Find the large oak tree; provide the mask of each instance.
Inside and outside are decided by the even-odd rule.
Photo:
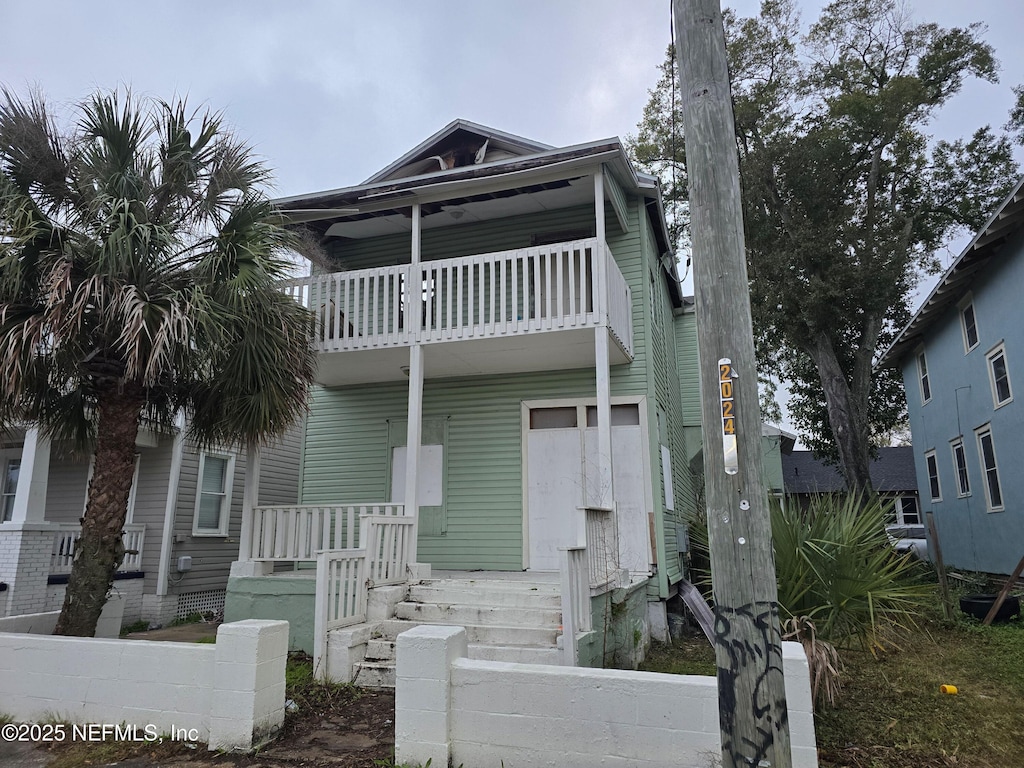
[[[739,19],[727,13],[726,31],[740,164],[753,319],[761,366],[789,384],[791,413],[809,447],[838,461],[850,490],[872,491],[869,466],[873,437],[891,430],[906,411],[897,371],[873,371],[873,361],[908,319],[908,300],[922,275],[937,270],[934,253],[960,233],[979,227],[1016,178],[1010,138],[984,125],[966,140],[936,141],[928,133],[931,119],[972,78],[996,82],[997,63],[979,25],[950,29],[914,21],[898,0],[835,0],[809,28],[802,26],[793,0],[764,0],[759,17]],[[670,92],[674,67],[671,49],[630,149],[642,167],[685,179],[685,160]]]

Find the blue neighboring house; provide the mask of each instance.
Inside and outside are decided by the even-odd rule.
[[[1008,575],[1024,555],[1024,396],[1024,178],[955,261],[879,362],[879,366],[899,366],[903,372],[923,511],[933,511],[944,561],[953,567]]]

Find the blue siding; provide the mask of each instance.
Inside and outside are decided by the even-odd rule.
[[[1018,232],[990,262],[970,286],[979,334],[979,345],[965,353],[959,308],[954,307],[928,329],[923,342],[931,388],[931,401],[922,404],[916,351],[902,361],[922,507],[933,512],[945,562],[959,568],[997,573],[1010,573],[1024,554],[1024,351],[1024,302],[1020,296],[1024,280],[1024,232]],[[1004,507],[1003,511],[988,511],[976,430],[990,424],[995,450]],[[995,408],[986,353],[1003,343],[1014,400]],[[970,494],[959,498],[950,442],[962,435],[969,473]],[[936,451],[942,500],[932,502],[925,454]]]

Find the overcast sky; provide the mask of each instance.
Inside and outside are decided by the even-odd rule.
[[[138,2],[114,1],[0,0],[0,81],[20,93],[37,84],[53,103],[69,103],[95,90],[129,83],[135,90],[163,98],[186,93],[192,102],[223,110],[241,135],[253,143],[275,171],[278,195],[290,195],[356,184],[458,116],[556,146],[579,143],[633,132],[670,38],[670,0],[281,0]],[[984,123],[1003,124],[1012,100],[1010,86],[1024,82],[1024,48],[1019,45],[1024,15],[1022,0],[916,0],[916,17],[955,27],[979,20],[989,26],[986,36],[1004,64],[1000,86],[973,83],[935,126],[937,133],[957,137]],[[757,12],[757,0],[735,0],[729,4],[744,16]],[[815,16],[821,3],[806,2],[805,19]]]

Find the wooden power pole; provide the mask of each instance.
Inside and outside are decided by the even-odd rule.
[[[723,768],[791,768],[791,754],[783,672],[776,582],[767,495],[762,476],[760,443],[761,427],[743,229],[738,160],[720,0],[672,0],[677,37],[676,47],[688,176],[704,432],[703,443],[710,550],[715,606],[715,637]]]

